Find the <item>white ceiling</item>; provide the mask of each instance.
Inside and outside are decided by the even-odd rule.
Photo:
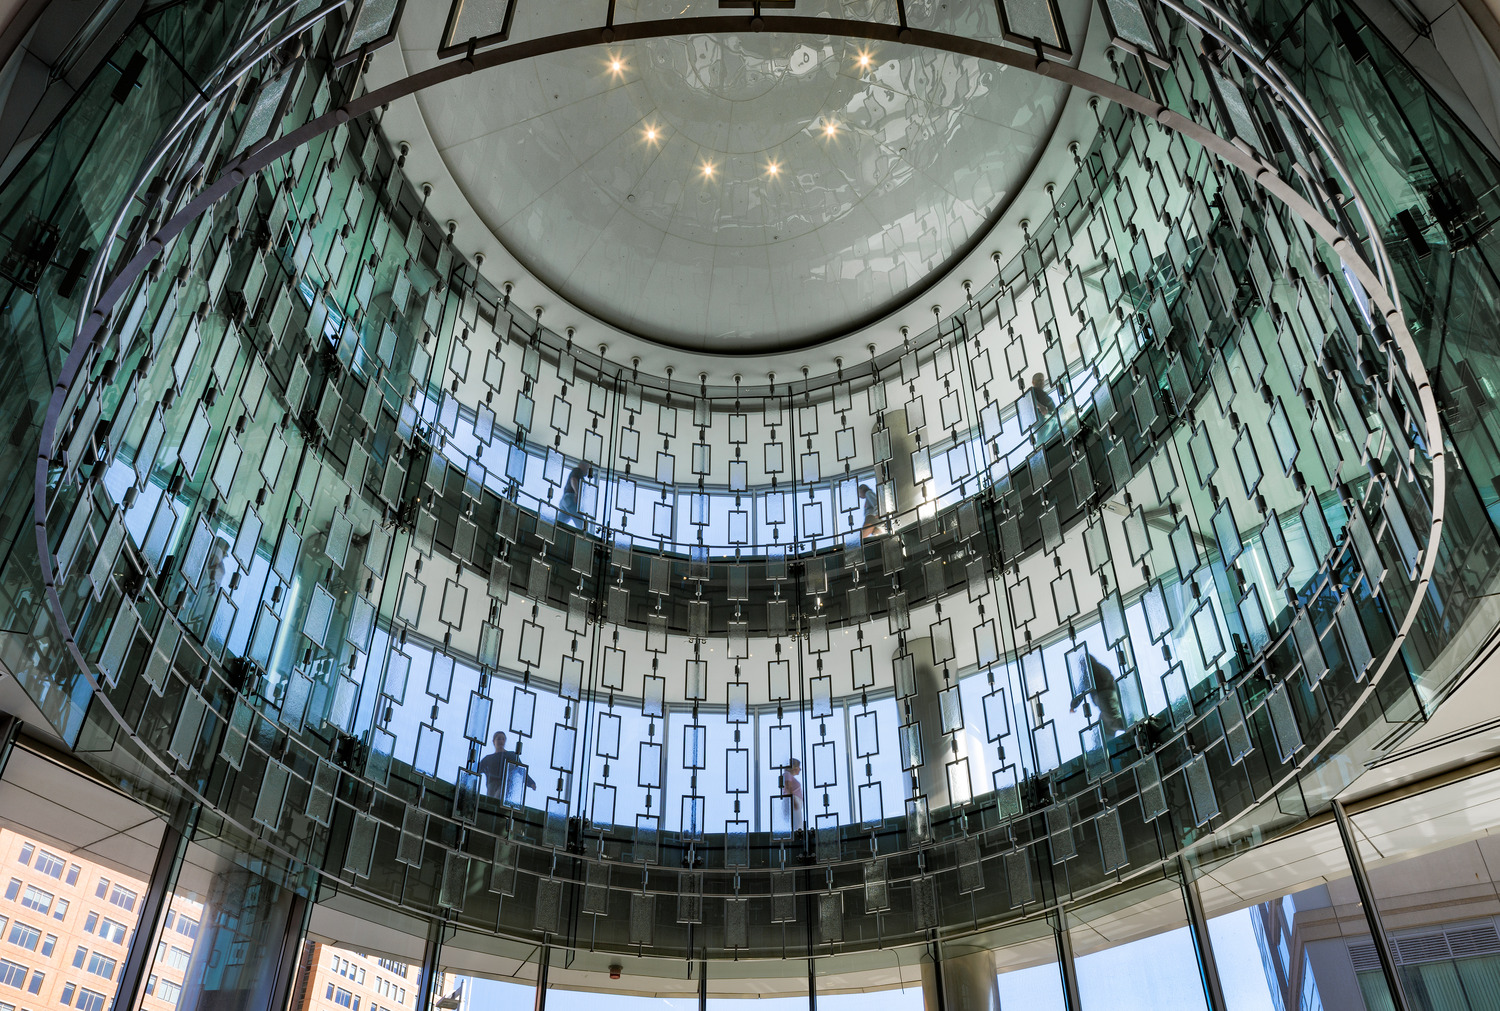
[[[916,297],[983,238],[1026,180],[1056,127],[1067,89],[1035,74],[925,49],[824,38],[749,33],[744,35],[686,36],[580,50],[505,66],[422,91],[415,101],[444,166],[484,226],[527,270],[569,303],[620,330],[686,348],[724,352],[765,352],[850,332]],[[408,13],[401,30],[402,58],[411,72],[437,63],[432,21]],[[929,26],[997,40],[998,25],[961,23],[934,4]],[[626,0],[619,20],[662,16]]]

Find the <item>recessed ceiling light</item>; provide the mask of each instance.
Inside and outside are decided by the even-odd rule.
[[[824,137],[831,138],[836,135],[838,128],[838,124],[831,120],[824,122],[823,131]]]
[[[653,125],[647,125],[644,132],[644,135],[647,142],[656,142],[660,136],[658,128]]]
[[[623,60],[618,55],[610,58],[609,68],[612,75],[616,76],[620,76],[625,68]]]
[[[712,178],[715,173],[715,167],[713,163],[709,161],[703,162],[701,167],[702,175],[706,178]]]
[[[868,51],[861,50],[858,54],[858,65],[862,68],[867,68],[871,66],[872,56]]]
[[[770,161],[767,165],[766,170],[767,174],[772,177],[776,177],[780,171],[780,166],[778,162],[774,161]]]

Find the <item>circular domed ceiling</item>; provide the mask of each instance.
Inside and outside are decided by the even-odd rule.
[[[1067,89],[1033,74],[967,58],[896,45],[868,48],[844,39],[748,34],[680,37],[581,50],[507,66],[429,90],[418,96],[437,147],[476,213],[517,258],[563,297],[607,323],[657,342],[720,353],[775,351],[837,336],[897,308],[924,288],[982,236],[1022,183],[1055,124]]]

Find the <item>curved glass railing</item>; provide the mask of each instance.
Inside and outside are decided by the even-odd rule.
[[[592,945],[678,950],[701,923],[716,955],[861,949],[1014,920],[1150,877],[1209,833],[1264,838],[1302,818],[1338,773],[1440,697],[1445,651],[1475,604],[1452,600],[1437,539],[1451,494],[1435,407],[1363,206],[1330,197],[1343,166],[1277,70],[1241,63],[1232,25],[1164,6],[1133,51],[1096,24],[1076,66],[1045,62],[1035,69],[1100,94],[1098,130],[1054,192],[1056,210],[957,314],[833,375],[713,386],[642,376],[515,312],[433,222],[377,129],[338,114],[360,100],[355,67],[329,73],[351,30],[336,9],[241,77],[247,84],[168,140],[108,263],[83,289],[116,298],[106,321],[86,311],[45,418],[35,510],[42,572],[9,602],[11,626],[44,630],[28,681],[122,735],[153,774],[341,889],[510,936],[564,936],[578,915],[597,916]],[[265,38],[316,14],[302,5],[266,22]]]

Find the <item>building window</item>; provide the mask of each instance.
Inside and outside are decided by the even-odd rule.
[[[53,953],[58,939],[56,935],[48,933],[44,939],[41,948],[41,954],[45,957],[50,957]]]
[[[54,898],[53,894],[29,885],[27,885],[20,901],[22,906],[44,914],[50,912]]]
[[[70,982],[65,984],[61,994],[60,1001],[63,1005],[71,1005],[76,991],[76,985]]]
[[[56,904],[53,914],[53,918],[60,921],[64,919],[70,906],[70,901],[66,899],[58,898]]]
[[[125,924],[106,918],[101,921],[96,932],[98,936],[105,938],[116,944],[123,944],[128,929]]]
[[[96,889],[95,896],[102,899],[106,897],[108,893],[109,880],[106,878],[100,878]]]
[[[138,896],[135,892],[116,884],[113,888],[109,897],[109,902],[127,911],[133,911]]]
[[[62,857],[42,849],[38,854],[34,865],[34,869],[53,878],[60,880],[66,868],[66,863]]]
[[[75,951],[72,963],[73,967],[78,968],[82,968],[87,959],[88,949],[83,946],[79,946]]]
[[[353,997],[350,991],[339,987],[335,992],[333,997],[334,1003],[341,1007],[350,1008],[352,1005]]]
[[[332,1000],[334,996],[335,990],[334,986],[331,982],[327,984],[327,989],[325,995],[325,999]]]
[[[106,999],[103,994],[87,989],[80,989],[75,1004],[79,1011],[103,1011]]]
[[[26,979],[27,967],[6,959],[0,959],[0,984],[20,989]]]
[[[154,995],[158,979],[156,975],[149,976],[145,991],[147,995]]]
[[[87,971],[106,979],[112,978],[117,965],[116,960],[97,952],[93,952],[88,960]]]
[[[361,984],[365,984],[366,972],[364,968],[358,968],[358,982]]]
[[[17,878],[11,878],[6,888],[5,897],[8,900],[15,900],[19,893],[22,882]]]
[[[7,940],[12,944],[22,947],[29,951],[35,951],[39,943],[41,935],[39,930],[17,920],[11,927]]]
[[[29,865],[33,854],[35,850],[35,846],[27,841],[21,848],[17,861],[24,865]]]
[[[84,928],[85,932],[92,934],[96,929],[100,917],[96,911],[90,910],[86,918]]]
[[[179,933],[194,940],[198,939],[199,931],[199,921],[183,915],[177,918],[176,929]]]
[[[188,967],[190,953],[180,948],[173,946],[161,960],[163,965],[176,971],[185,973]]]
[[[158,984],[156,996],[160,999],[169,1003],[176,1004],[180,996],[182,988],[179,984],[166,980],[161,980]]]
[[[36,995],[40,994],[45,976],[44,972],[38,971],[33,971],[27,991],[29,993]]]
[[[71,886],[77,884],[81,871],[81,866],[72,863],[69,867],[65,883]]]

